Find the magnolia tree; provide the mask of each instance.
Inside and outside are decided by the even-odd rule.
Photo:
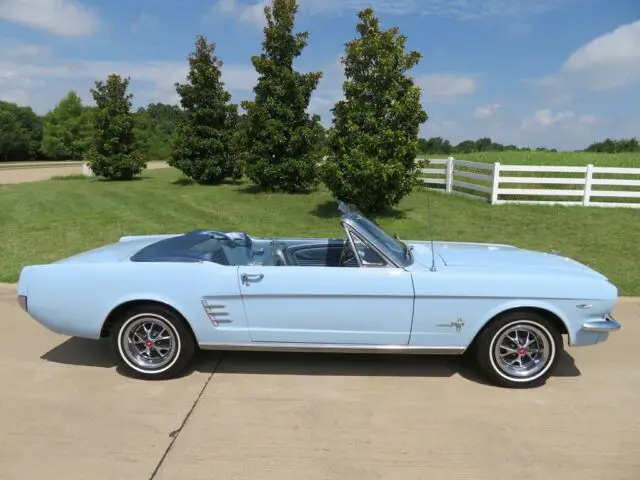
[[[95,175],[115,180],[129,180],[140,173],[147,166],[134,132],[135,124],[134,115],[131,111],[131,103],[132,95],[127,93],[130,80],[111,73],[105,82],[95,81],[95,89],[91,90],[96,106],[92,112],[92,133],[87,154],[87,163]]]
[[[427,115],[421,105],[421,92],[407,72],[419,62],[421,55],[414,51],[405,54],[406,36],[400,35],[397,27],[381,31],[378,19],[370,7],[359,12],[357,29],[359,37],[347,43],[345,54],[342,59],[346,79],[343,86],[345,99],[337,103],[333,109],[334,117],[328,138],[330,152],[323,169],[324,182],[336,197],[346,202],[355,204],[363,211],[372,213],[386,210],[397,204],[417,183],[417,169],[415,163],[418,147],[418,136],[420,125],[427,121]]]
[[[231,103],[231,95],[225,90],[221,77],[222,63],[215,54],[215,43],[207,43],[206,37],[198,36],[195,44],[195,48],[189,57],[190,69],[187,83],[183,84],[176,83],[176,90],[180,97],[184,114],[180,119],[173,136],[171,152],[168,164],[178,169],[186,176],[199,183],[206,184],[217,184],[227,177],[235,176],[236,164],[233,152],[234,137],[237,120],[237,106]]]
[[[293,33],[294,22],[298,7],[296,0],[273,0],[272,5],[265,7],[266,25],[264,32],[263,53],[251,59],[259,76],[255,91],[255,100],[242,103],[246,111],[245,151],[246,173],[250,180],[264,189],[272,191],[299,192],[314,188],[319,182],[318,165],[322,155],[322,140],[325,134],[319,116],[307,114],[310,98],[321,77],[321,72],[301,73],[294,71],[292,65],[295,58],[299,56],[307,43],[308,32]]]

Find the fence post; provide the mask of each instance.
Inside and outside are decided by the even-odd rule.
[[[495,161],[494,166],[491,190],[491,197],[490,202],[492,205],[497,204],[500,179],[500,163]]]
[[[585,180],[583,196],[583,206],[589,206],[590,202],[592,182],[593,176],[593,164],[588,164],[586,167],[585,176]]]
[[[453,170],[454,164],[454,159],[453,157],[449,157],[447,158],[446,169],[446,177],[445,192],[449,194],[452,193]]]

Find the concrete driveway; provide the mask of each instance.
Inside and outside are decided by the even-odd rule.
[[[474,371],[456,358],[234,353],[201,355],[193,372],[181,379],[164,382],[145,382],[125,378],[115,370],[108,348],[99,342],[70,339],[49,333],[17,308],[11,286],[0,289],[0,318],[5,328],[0,343],[0,480],[48,478],[63,479],[240,479],[244,480],[387,479],[558,479],[637,480],[640,476],[640,352],[637,341],[640,331],[640,300],[623,300],[616,313],[625,328],[603,345],[573,350],[563,359],[559,373],[542,388],[527,391],[505,390],[486,385]]]
[[[12,168],[0,168],[0,184],[21,183],[41,181],[50,179],[55,176],[77,175],[82,173],[82,164],[68,165],[61,165],[60,162],[51,165],[35,164],[29,167],[23,166]],[[148,162],[147,169],[168,168],[166,162],[160,161]]]

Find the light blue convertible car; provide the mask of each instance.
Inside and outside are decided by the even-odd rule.
[[[610,314],[617,300],[617,288],[597,272],[573,260],[556,255],[525,250],[506,245],[398,240],[356,211],[340,203],[345,238],[260,238],[241,232],[198,230],[183,234],[121,237],[120,241],[49,264],[23,267],[18,286],[18,301],[25,311],[48,329],[61,334],[96,339],[108,338],[121,365],[134,377],[165,379],[178,375],[188,366],[196,349],[445,354],[461,354],[469,350],[491,382],[508,388],[540,385],[553,371],[564,348],[563,333],[571,346],[593,345],[606,340],[609,333],[622,327]]]

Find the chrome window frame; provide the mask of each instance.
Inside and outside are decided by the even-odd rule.
[[[342,224],[348,239],[351,248],[357,260],[359,267],[368,268],[403,268],[403,266],[398,264],[393,256],[389,256],[386,252],[383,251],[362,233],[355,228],[344,221],[343,220]],[[354,242],[353,235],[366,246],[375,252],[385,263],[385,265],[363,265]]]
[[[351,213],[342,217],[341,223],[345,231],[348,227],[353,232],[357,233],[358,237],[366,241],[367,244],[386,261],[392,266],[396,268],[404,269],[405,265],[399,263],[394,254],[389,252],[389,250],[382,244],[374,238],[372,238],[365,232],[358,228],[358,225],[351,217],[359,214],[355,213]]]

